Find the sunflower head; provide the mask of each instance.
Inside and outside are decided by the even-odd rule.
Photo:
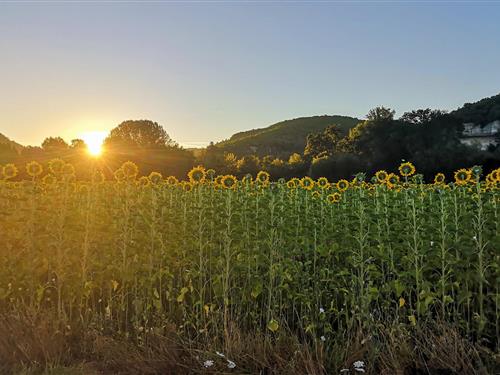
[[[92,176],[92,182],[98,184],[100,184],[104,182],[105,181],[105,177],[102,171],[95,171]]]
[[[308,176],[304,176],[300,181],[300,185],[303,189],[307,190],[311,190],[314,188],[314,184],[315,184],[314,180]]]
[[[3,178],[7,180],[8,179],[10,179],[16,177],[18,173],[18,169],[17,168],[14,164],[10,163],[8,164],[6,164],[3,168]]]
[[[215,179],[214,182],[214,186],[217,187],[223,187],[222,184],[222,179],[226,176],[222,175],[218,175]]]
[[[241,182],[246,185],[251,185],[253,181],[253,178],[251,174],[247,174],[242,178]]]
[[[123,182],[126,178],[126,176],[122,168],[118,168],[114,173],[114,176],[117,182]]]
[[[46,185],[52,185],[56,182],[56,178],[55,176],[51,174],[48,174],[43,177],[42,182]]]
[[[214,169],[210,168],[211,169],[206,170],[206,178],[211,181],[213,181],[214,178],[216,174],[216,171]]]
[[[188,177],[190,182],[194,184],[197,183],[202,183],[205,181],[206,175],[206,171],[204,167],[202,166],[198,166],[193,168],[188,172]]]
[[[148,178],[151,183],[155,185],[159,184],[162,180],[162,176],[161,173],[157,172],[151,172]]]
[[[434,182],[436,185],[443,184],[445,181],[445,175],[442,173],[437,173],[434,178]]]
[[[349,181],[345,180],[346,179],[340,179],[336,184],[337,189],[342,192],[346,191],[349,187]]]
[[[36,177],[42,174],[43,172],[43,168],[41,164],[35,161],[30,161],[26,166],[26,170],[28,175],[32,177]]]
[[[225,189],[230,189],[232,190],[236,189],[237,185],[237,180],[235,176],[231,175],[224,175],[221,181],[221,186]]]
[[[402,176],[407,177],[412,175],[415,173],[416,169],[412,163],[408,162],[404,162],[398,167],[399,171]]]
[[[320,177],[317,181],[316,183],[318,187],[322,188],[320,189],[325,189],[329,187],[330,184],[329,183],[328,179],[325,177]]]
[[[192,190],[193,188],[193,184],[191,182],[187,181],[183,181],[182,183],[182,187],[184,191],[188,192]]]
[[[287,180],[286,186],[290,189],[296,189],[299,183],[299,179],[297,178],[293,178],[288,181]]]
[[[393,173],[390,173],[387,178],[387,183],[389,187],[393,187],[399,183],[399,176]]]
[[[466,185],[471,179],[472,177],[472,173],[470,169],[467,169],[463,168],[461,169],[460,169],[454,173],[455,183],[460,186]]]
[[[500,182],[500,168],[498,168],[496,169],[491,172],[493,176],[494,179],[498,182]]]
[[[49,161],[49,169],[52,174],[57,175],[61,174],[64,166],[65,164],[65,162],[61,159],[56,158]]]
[[[142,176],[137,180],[137,184],[144,187],[148,186],[152,183],[151,182],[148,177],[144,176]]]
[[[268,172],[264,171],[259,171],[256,177],[256,181],[261,184],[264,185],[265,185],[269,184],[270,178],[270,176]]]
[[[128,162],[123,163],[120,169],[122,169],[124,175],[126,179],[130,180],[134,180],[137,176],[139,171],[138,166],[134,163],[130,161],[126,161]]]
[[[375,175],[376,178],[379,183],[383,183],[386,182],[389,175],[385,170],[380,170],[376,172]]]
[[[313,199],[317,199],[320,198],[321,195],[319,191],[316,191],[312,192],[312,195]]]
[[[336,203],[340,202],[341,196],[341,194],[337,192],[330,194],[327,197],[327,201],[330,203]]]
[[[478,180],[479,180],[483,172],[483,170],[482,166],[474,165],[471,169],[472,174],[475,179]]]
[[[178,183],[178,179],[174,176],[169,176],[166,180],[167,184],[170,185],[177,185]]]

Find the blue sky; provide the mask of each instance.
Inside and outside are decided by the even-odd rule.
[[[384,105],[395,109],[399,115],[408,110],[425,107],[453,110],[465,103],[500,93],[500,3],[456,2],[331,2],[221,2],[202,2],[68,3],[54,2],[32,3],[0,3],[0,132],[24,144],[40,144],[45,137],[60,135],[69,141],[86,131],[109,130],[123,120],[147,118],[161,123],[173,139],[185,145],[202,144],[223,139],[238,131],[265,126],[286,119],[310,115],[339,114],[363,117],[373,106]]]

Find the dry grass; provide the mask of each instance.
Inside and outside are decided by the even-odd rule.
[[[0,320],[0,374],[86,375],[129,374],[153,375],[210,373],[215,374],[262,374],[291,375],[298,374],[319,375],[337,373],[343,368],[352,368],[353,361],[362,360],[366,362],[366,374],[404,375],[409,374],[463,374],[480,375],[494,374],[500,367],[500,355],[467,340],[454,328],[446,324],[436,323],[424,329],[416,329],[412,332],[395,325],[380,329],[377,336],[365,336],[360,332],[331,343],[329,347],[290,335],[282,335],[278,337],[246,335],[233,326],[224,343],[198,340],[188,340],[177,335],[173,327],[166,335],[148,334],[143,342],[135,342],[121,338],[104,336],[96,332],[71,331],[62,329],[55,319],[49,315],[32,313],[1,315]],[[235,369],[227,369],[227,358],[238,364]],[[208,369],[203,366],[204,360],[214,360],[214,365]],[[215,351],[223,351],[226,357],[221,359]]]

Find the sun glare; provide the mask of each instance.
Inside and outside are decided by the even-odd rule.
[[[89,154],[93,156],[99,156],[102,152],[102,146],[103,142],[107,135],[107,132],[97,131],[83,133],[82,138],[86,144]]]

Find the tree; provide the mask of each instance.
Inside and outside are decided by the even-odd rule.
[[[161,125],[155,122],[148,120],[129,120],[123,122],[113,129],[105,140],[104,143],[105,147],[110,149],[117,148],[122,148],[126,149],[130,148],[153,149],[178,147],[177,143],[173,141]]]
[[[408,112],[406,112],[401,116],[400,120],[406,123],[410,124],[419,125],[426,124],[437,118],[446,114],[446,111],[438,110],[433,110],[428,108],[426,109],[420,109]]]
[[[53,152],[58,152],[65,151],[69,149],[69,145],[60,137],[49,137],[44,140],[44,142],[43,140],[42,147],[44,151]]]
[[[70,148],[76,150],[82,150],[87,148],[87,146],[83,140],[81,139],[73,139],[71,142]]]
[[[330,125],[321,133],[310,134],[307,136],[306,145],[304,151],[304,156],[315,158],[321,155],[330,155],[334,153],[337,145],[341,137],[341,133],[339,127],[335,125]]]
[[[381,106],[375,108],[370,110],[366,117],[368,119],[366,120],[374,121],[389,120],[393,120],[395,113],[395,111],[385,107]]]

